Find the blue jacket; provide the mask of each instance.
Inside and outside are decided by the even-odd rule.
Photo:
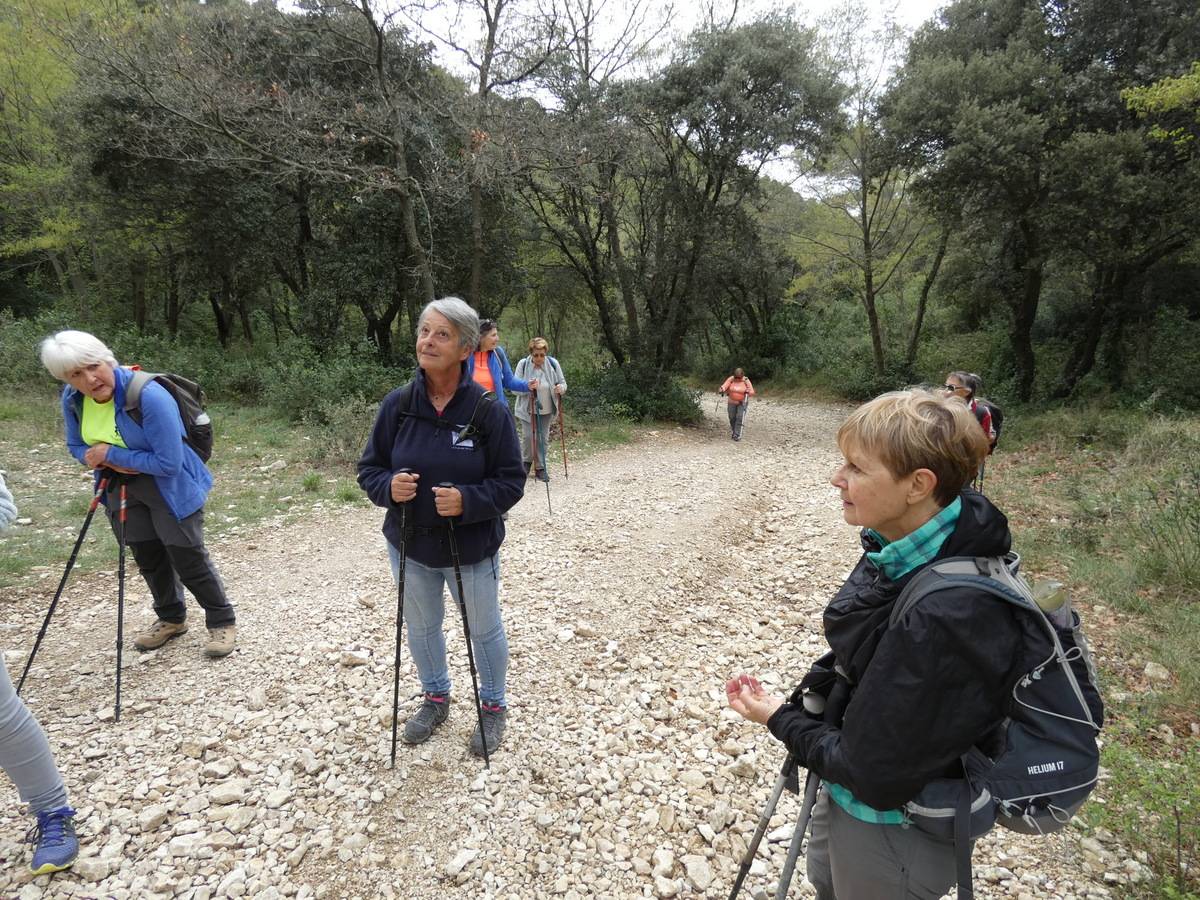
[[[152,380],[143,387],[140,400],[142,425],[137,424],[124,408],[125,388],[133,374],[133,370],[119,366],[114,368],[115,376],[114,397],[116,427],[127,447],[111,446],[105,459],[113,464],[151,475],[168,507],[178,520],[182,520],[202,508],[212,484],[212,475],[196,453],[184,443],[184,428],[177,404],[168,391]],[[68,385],[62,392],[62,404],[67,446],[72,455],[82,464],[88,447],[81,435],[82,394]],[[97,484],[101,474],[97,469]]]
[[[488,353],[488,367],[495,385],[516,393],[529,393],[529,386],[526,381],[516,378],[508,359],[503,349],[498,346]],[[468,377],[473,377],[474,367],[474,354],[469,354],[466,361]]]
[[[474,422],[483,435],[457,442],[457,431],[467,425],[483,392],[464,368],[455,394],[440,416],[428,399],[424,371],[417,369],[408,410],[401,410],[401,387],[385,397],[358,466],[358,481],[373,503],[387,510],[382,529],[391,545],[400,547],[400,505],[392,501],[390,486],[393,475],[402,468],[411,468],[419,477],[416,496],[406,513],[410,533],[405,551],[425,566],[443,568],[452,566],[445,519],[437,513],[432,488],[443,482],[451,482],[463,495],[463,513],[455,519],[455,532],[461,564],[472,565],[496,553],[506,533],[501,515],[517,503],[523,495],[526,476],[513,421],[502,401],[480,404]]]

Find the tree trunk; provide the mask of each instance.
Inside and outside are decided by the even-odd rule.
[[[632,272],[624,255],[613,197],[615,189],[615,164],[609,163],[603,167],[600,200],[600,211],[605,226],[610,260],[615,268],[624,306],[630,352],[637,355],[641,349],[640,324]]]
[[[168,332],[172,341],[178,338],[179,323],[182,307],[180,287],[181,275],[178,270],[177,260],[172,246],[168,242],[166,255],[167,281],[164,316]]]
[[[135,326],[140,334],[145,332],[147,317],[146,285],[147,269],[147,263],[145,257],[139,254],[132,258],[130,262],[131,296]]]
[[[1118,280],[1114,267],[1100,265],[1095,273],[1088,312],[1078,332],[1078,338],[1063,368],[1060,383],[1052,395],[1057,399],[1065,398],[1073,392],[1079,381],[1092,370],[1104,328],[1105,319],[1114,295],[1115,284]],[[1123,285],[1118,289],[1123,291]]]
[[[87,290],[87,283],[80,269],[77,258],[71,247],[68,245],[63,248],[66,272],[72,289],[76,296],[80,297],[84,296]]]
[[[1045,263],[1037,253],[1028,255],[1022,273],[1021,293],[1015,299],[1010,337],[1016,375],[1016,390],[1019,401],[1027,402],[1031,401],[1036,375],[1036,360],[1032,343],[1032,331],[1039,303]]]
[[[419,236],[410,186],[410,178],[405,151],[406,146],[403,125],[398,119],[393,128],[395,163],[398,185],[397,189],[401,214],[404,237],[414,261],[420,281],[422,296],[426,303],[436,299],[435,284],[429,259]]]
[[[473,176],[470,191],[472,247],[470,277],[468,289],[469,304],[477,311],[481,311],[484,249],[483,203],[482,189]]]
[[[209,297],[214,316],[218,340],[222,348],[228,348],[231,340],[231,317],[227,309],[231,300],[232,286],[227,272],[220,275],[221,286],[220,293],[209,291]]]
[[[906,362],[911,369],[915,364],[919,344],[919,340],[927,307],[928,297],[932,286],[939,272],[948,244],[949,228],[943,228],[933,263],[926,275],[922,286],[906,356]]]

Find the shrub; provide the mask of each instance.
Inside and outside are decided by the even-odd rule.
[[[1141,546],[1136,558],[1139,573],[1147,582],[1158,584],[1181,596],[1191,594],[1200,579],[1200,468],[1193,468],[1164,490],[1161,486],[1148,488],[1144,502],[1138,506],[1135,521],[1135,528]]]
[[[319,411],[321,420],[313,435],[313,458],[318,461],[343,466],[354,466],[361,455],[378,412],[379,403],[369,401],[361,397],[352,397],[340,402],[326,402]]]
[[[618,366],[610,364],[599,369],[574,375],[568,381],[573,410],[577,416],[588,420],[613,419],[629,421],[659,420],[687,424],[697,424],[702,418],[699,403],[700,392],[686,388],[676,377],[657,373],[650,367]]]

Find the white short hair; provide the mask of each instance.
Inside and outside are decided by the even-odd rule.
[[[436,312],[444,316],[458,332],[460,347],[473,350],[477,348],[480,335],[479,318],[475,310],[459,297],[448,296],[429,302],[421,311],[417,325],[419,330],[429,312]]]
[[[46,369],[56,378],[61,381],[67,381],[69,373],[81,367],[95,363],[107,363],[115,367],[118,363],[111,351],[104,343],[90,333],[73,330],[63,330],[47,338],[41,343],[40,352],[41,360]]]

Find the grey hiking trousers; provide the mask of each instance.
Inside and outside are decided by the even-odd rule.
[[[56,809],[69,805],[67,793],[44,732],[15,691],[14,687],[0,654],[0,766],[14,783],[22,801],[28,804],[32,813]]]
[[[727,409],[732,435],[740,438],[746,407],[745,402],[741,403],[736,403],[728,402]]]
[[[853,817],[830,799],[827,791],[822,790],[813,809],[811,835],[806,858],[806,876],[815,888],[818,900],[938,900],[957,882],[953,844],[939,841],[912,827],[868,823]]]

